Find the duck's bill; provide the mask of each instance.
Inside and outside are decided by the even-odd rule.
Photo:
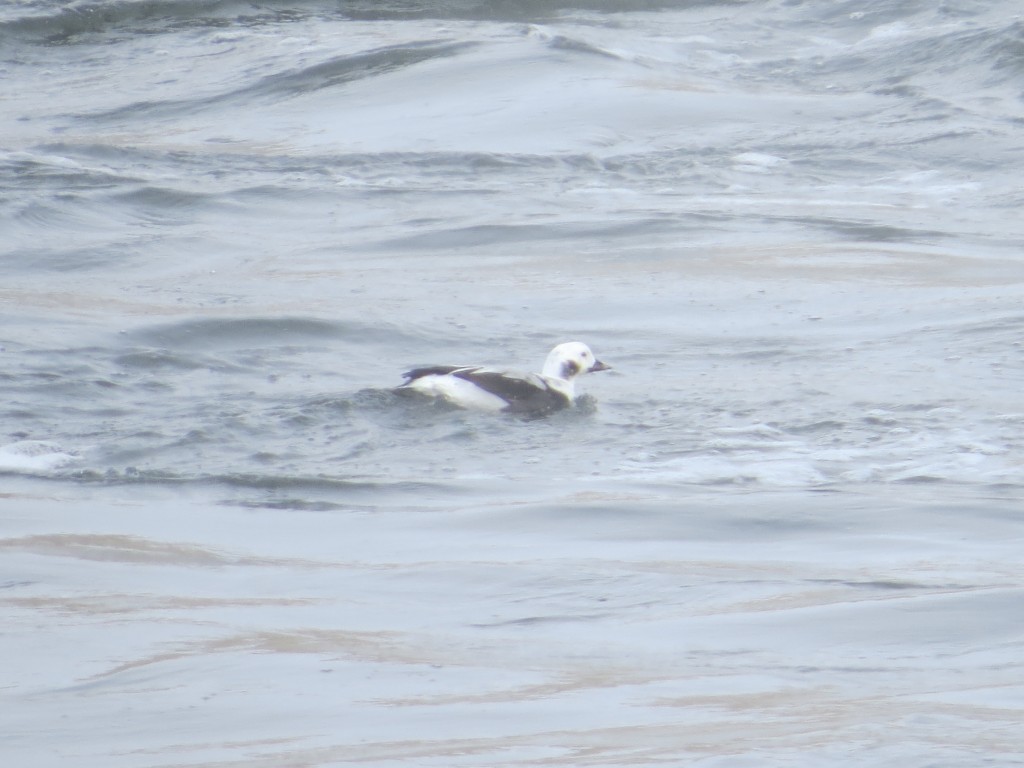
[[[588,369],[588,372],[594,372],[611,369],[611,366],[597,359],[594,364]]]

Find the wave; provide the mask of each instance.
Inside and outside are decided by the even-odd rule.
[[[624,13],[669,10],[681,10],[711,6],[737,6],[751,4],[755,0],[437,0],[430,2],[411,0],[394,0],[390,2],[375,2],[364,0],[346,4],[343,13],[348,18],[364,20],[406,20],[429,19],[483,21],[516,21],[553,20],[568,12]]]
[[[14,4],[0,12],[0,33],[44,44],[67,44],[76,42],[76,37],[96,33],[115,32],[156,33],[188,27],[221,27],[230,24],[250,27],[306,19],[310,17],[357,21],[448,20],[526,22],[552,20],[567,12],[621,13],[643,11],[678,10],[708,6],[739,6],[751,4],[753,0],[384,0],[367,0],[339,3],[328,0],[264,0],[254,3],[226,0],[93,0],[67,3],[60,0],[49,0],[31,5]]]
[[[167,116],[179,117],[212,108],[259,102],[278,102],[283,99],[391,72],[431,60],[451,56],[475,46],[472,42],[450,42],[433,40],[385,47],[361,53],[339,56],[309,66],[268,75],[252,83],[211,95],[187,99],[175,99],[133,102],[114,109],[73,115],[77,118],[96,121],[121,121],[131,118],[149,118]]]
[[[136,343],[179,350],[247,347],[253,345],[263,348],[276,345],[291,345],[316,341],[357,339],[362,343],[394,343],[417,338],[391,326],[350,321],[331,321],[299,316],[253,316],[251,317],[203,318],[148,326],[130,332],[127,337]],[[131,350],[128,355],[148,354],[151,350]]]
[[[234,0],[115,0],[111,2],[48,2],[6,9],[5,15],[10,14],[10,18],[0,18],[0,36],[37,44],[58,45],[74,43],[77,37],[89,34],[101,34],[114,31],[148,33],[164,29],[175,29],[185,24],[196,26],[203,24],[220,25],[251,6]]]
[[[404,493],[421,493],[428,490],[448,494],[454,493],[455,489],[444,484],[424,481],[379,481],[338,477],[251,473],[234,473],[188,474],[158,469],[141,469],[129,467],[122,470],[109,469],[104,471],[87,469],[65,473],[64,479],[77,483],[98,483],[108,485],[210,486],[265,491],[283,491],[309,493],[330,492],[335,499],[340,494],[373,498],[386,491]]]
[[[882,3],[865,11],[864,3],[844,3],[833,6],[813,6],[786,19],[788,31],[846,37],[846,43],[809,48],[803,56],[813,56],[813,67],[787,53],[784,58],[759,62],[763,79],[791,78],[815,83],[839,92],[872,92],[881,95],[929,97],[933,111],[948,106],[933,97],[951,78],[961,85],[954,94],[970,98],[974,90],[1017,82],[1024,69],[1024,22],[994,11],[989,16],[984,9],[960,14],[911,4]]]

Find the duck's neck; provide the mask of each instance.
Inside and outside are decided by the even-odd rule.
[[[567,369],[568,362],[562,356],[552,352],[546,359],[541,374],[548,378],[571,382],[572,376],[570,373],[574,374],[576,369]]]
[[[549,387],[565,395],[571,403],[574,401],[574,379],[563,379],[556,375],[549,375],[545,372],[544,378]]]

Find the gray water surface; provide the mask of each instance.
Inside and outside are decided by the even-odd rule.
[[[0,254],[3,258],[0,438],[0,754],[8,765],[139,766],[925,766],[1024,765],[1021,596],[1024,290],[1020,186],[1024,26],[1016,4],[701,2],[618,3],[40,2],[0,8]],[[394,396],[401,372],[421,363],[480,363],[537,371],[554,343],[583,339],[615,369],[580,380],[578,407],[541,420],[495,417]]]

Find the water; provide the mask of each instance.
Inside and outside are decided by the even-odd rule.
[[[1021,596],[1024,290],[1019,174],[1024,118],[1024,21],[1015,3],[580,2],[418,3],[36,2],[0,7],[0,247],[3,253],[0,442],[0,724],[4,764],[44,766],[655,766],[968,766],[1024,764]],[[615,370],[583,378],[579,408],[533,422],[428,406],[391,395],[402,371],[418,364],[476,362],[538,369],[555,342],[583,339]]]

